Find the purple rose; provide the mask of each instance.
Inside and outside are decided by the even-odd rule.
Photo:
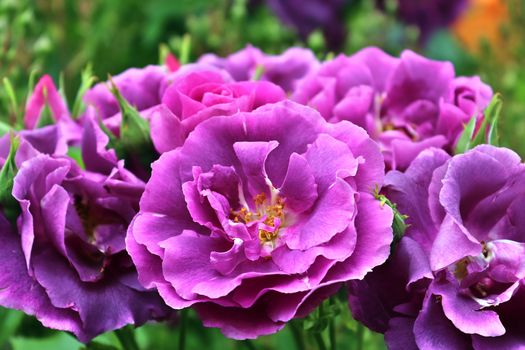
[[[152,140],[158,152],[163,153],[182,145],[188,134],[200,123],[214,116],[223,116],[232,115],[238,112],[251,111],[268,103],[277,102],[286,98],[284,91],[279,87],[269,82],[233,82],[230,77],[218,71],[202,70],[193,72],[176,75],[162,97],[162,104],[152,110],[148,116],[150,120]]]
[[[162,93],[164,88],[164,80],[169,73],[164,66],[155,66],[151,65],[143,68],[131,68],[113,77],[112,79],[122,95],[129,103],[140,111],[142,111],[159,104],[161,100]],[[119,105],[109,88],[109,82],[103,82],[96,85],[87,92],[84,97],[84,101],[88,106],[92,106],[96,109],[98,117],[102,119],[106,119],[114,116],[120,113]]]
[[[140,203],[140,210],[128,230],[127,248],[137,267],[140,280],[146,288],[156,288],[169,306],[179,310],[192,305],[207,327],[219,327],[226,336],[237,339],[252,338],[278,331],[291,319],[305,316],[325,298],[336,292],[345,281],[361,278],[374,267],[385,261],[390,251],[392,212],[373,197],[374,187],[381,186],[384,171],[383,161],[377,146],[362,129],[350,123],[329,124],[313,109],[286,101],[266,105],[252,112],[213,118],[201,123],[190,135],[182,147],[163,154],[153,165],[153,172]]]
[[[366,48],[349,57],[341,55],[333,60],[324,63],[321,68],[301,81],[292,97],[296,101],[316,108],[330,122],[348,120],[366,129],[371,136],[380,143],[388,168],[402,170],[406,169],[412,160],[424,149],[431,147],[443,148],[451,154],[465,125],[473,115],[481,122],[484,108],[489,104],[493,91],[477,77],[455,77],[454,68],[449,62],[432,61],[409,51],[403,52],[400,58],[394,58],[376,48]]]
[[[225,58],[221,58],[214,54],[208,54],[204,55],[199,59],[199,63],[212,65],[225,70],[237,81],[244,81],[253,79],[258,68],[263,70],[260,80],[269,81],[280,86],[287,92],[293,92],[295,88],[297,81],[316,69],[319,63],[314,54],[310,50],[296,47],[291,48],[279,55],[267,55],[257,48],[248,45],[247,47]]]
[[[441,150],[432,149],[421,152],[404,174],[393,170],[386,178],[388,196],[396,202],[400,211],[408,215],[409,227],[390,260],[361,281],[350,283],[350,303],[354,316],[373,329],[383,332],[390,349],[519,349],[525,344],[524,332],[525,278],[525,222],[522,218],[522,205],[525,201],[525,169],[518,155],[508,149],[482,145],[466,153],[452,158]]]
[[[139,199],[145,184],[123,168],[123,163],[114,161],[112,167],[107,167],[101,172],[89,171],[97,167],[102,169],[112,158],[107,154],[92,154],[101,151],[106,140],[87,126],[84,132],[84,153],[86,157],[102,157],[108,162],[102,165],[101,161],[86,161],[87,170],[80,169],[74,161],[64,156],[55,156],[39,153],[36,149],[38,143],[23,134],[21,144],[16,156],[18,172],[14,179],[13,196],[20,205],[21,212],[15,228],[0,214],[0,266],[0,305],[21,310],[36,317],[47,327],[73,332],[81,341],[86,342],[104,332],[122,327],[127,324],[142,324],[148,320],[166,316],[168,311],[156,292],[146,290],[138,283],[136,270],[125,248],[125,236],[128,225],[137,211]],[[99,145],[94,149],[90,144]]]

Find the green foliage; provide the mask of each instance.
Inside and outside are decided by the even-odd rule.
[[[16,219],[20,210],[18,203],[12,195],[12,191],[14,178],[18,171],[18,169],[15,163],[15,156],[19,146],[20,141],[19,137],[16,137],[11,134],[10,150],[7,158],[3,166],[0,171],[0,205],[6,217],[12,221]]]
[[[82,151],[80,147],[70,146],[68,149],[67,155],[71,158],[83,169],[85,169],[85,165],[82,156]]]
[[[381,206],[387,205],[393,212],[393,219],[392,226],[394,238],[392,244],[393,248],[397,242],[401,239],[405,232],[408,227],[405,221],[409,216],[403,214],[398,211],[396,204],[392,202],[384,195],[379,192],[379,188],[377,186],[374,193],[374,197],[379,201]]]
[[[13,337],[10,342],[13,350],[78,350],[83,348],[82,344],[78,342],[75,338],[68,334],[63,332],[57,332],[50,337],[42,338],[35,338]]]
[[[495,94],[488,106],[484,112],[484,117],[477,131],[476,132],[477,122],[477,115],[473,116],[465,126],[456,146],[455,154],[463,153],[470,149],[471,149],[480,144],[486,144],[497,145],[498,141],[498,134],[497,130],[502,108],[503,102],[500,94]]]
[[[124,154],[142,149],[146,145],[150,145],[151,143],[149,124],[127,100],[125,100],[110,77],[110,81],[111,85],[110,90],[117,100],[122,114],[122,120],[120,130],[120,138],[116,146],[117,150]]]
[[[86,93],[96,80],[93,74],[93,69],[91,64],[88,64],[81,73],[81,79],[80,86],[77,92],[72,111],[72,116],[74,119],[78,118],[82,111],[83,106],[82,99],[85,93]]]
[[[497,143],[497,124],[500,118],[503,102],[502,98],[500,94],[495,94],[491,101],[489,105],[486,109],[484,113],[484,118],[478,131],[473,141],[473,146],[479,145],[485,143],[496,145]]]
[[[456,146],[455,153],[455,154],[459,154],[463,153],[472,148],[471,146],[472,140],[474,136],[476,125],[476,116],[472,116],[468,123],[465,126]]]
[[[11,116],[11,120],[15,121],[15,123],[19,123],[21,119],[19,108],[19,103],[18,105],[17,99],[13,86],[10,81],[7,77],[4,77],[3,80],[2,80],[5,92],[5,97],[10,108],[9,112],[8,112]]]

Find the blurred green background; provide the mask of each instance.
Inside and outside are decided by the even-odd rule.
[[[176,56],[179,52],[183,36],[188,33],[191,38],[191,59],[195,59],[204,53],[211,52],[226,56],[250,43],[269,53],[279,53],[293,45],[309,46],[322,60],[329,52],[350,54],[363,47],[375,45],[396,56],[406,47],[432,58],[453,61],[458,75],[478,75],[504,97],[504,108],[500,128],[500,143],[514,149],[525,157],[525,0],[465,0],[465,7],[428,35],[419,27],[400,15],[400,0],[337,0],[337,19],[344,28],[339,44],[330,43],[331,32],[322,26],[304,32],[281,22],[275,3],[286,0],[75,0],[0,0],[0,78],[9,78],[17,97],[17,109],[22,111],[31,72],[48,73],[57,81],[61,81],[68,100],[72,102],[78,88],[82,69],[91,62],[96,76],[103,80],[109,74],[116,74],[128,68],[159,63],[159,46],[164,43]],[[3,310],[0,314],[0,348],[25,350],[78,349],[83,347],[67,334],[45,330],[33,318],[25,317],[20,312]],[[191,314],[187,320],[188,333],[187,348],[226,349],[257,349],[294,348],[294,332],[308,327],[308,321],[296,323],[275,336],[262,338],[254,342],[234,342],[226,339],[216,330],[203,328]],[[338,315],[338,344],[345,349],[382,349],[382,336],[364,330],[353,321],[347,311],[340,308],[331,316]],[[138,330],[136,336],[141,349],[175,349],[179,340],[177,326],[146,325]],[[120,349],[117,333],[100,336],[89,349]],[[4,84],[0,84],[0,120],[9,120],[14,108],[8,98]],[[304,346],[315,349],[314,338]],[[459,0],[436,0],[451,3]],[[434,0],[424,0],[419,3],[430,3]],[[311,320],[317,327],[319,320]]]

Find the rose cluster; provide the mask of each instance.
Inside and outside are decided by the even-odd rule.
[[[102,333],[128,325],[171,318],[177,310],[192,307],[206,326],[220,328],[225,335],[238,340],[278,332],[292,319],[305,317],[325,300],[346,287],[354,316],[371,328],[384,333],[391,348],[459,348],[468,343],[480,349],[519,343],[523,252],[519,212],[523,167],[512,151],[483,145],[462,155],[452,156],[468,122],[474,123],[472,136],[486,131],[486,109],[492,97],[492,90],[477,77],[456,77],[451,63],[432,61],[407,50],[397,59],[374,47],[321,62],[308,50],[294,47],[279,55],[270,55],[250,46],[227,57],[206,54],[195,63],[179,65],[171,56],[167,65],[133,68],[94,86],[83,95],[82,112],[74,116],[49,76],[42,77],[27,102],[23,130],[14,130],[0,138],[0,252],[0,305],[21,310],[36,317],[46,326],[72,332],[84,343]],[[398,211],[408,216],[409,227],[400,242],[394,241],[393,223]]]
[[[388,174],[386,180],[388,194],[409,217],[410,227],[397,246],[391,259],[363,280],[350,282],[350,304],[356,317],[372,329],[383,332],[390,349],[518,349],[524,346],[523,309],[525,301],[524,229],[521,208],[524,198],[525,172],[519,156],[509,149],[481,145],[466,153],[452,158],[440,149],[433,149],[422,152],[404,173],[394,171]]]

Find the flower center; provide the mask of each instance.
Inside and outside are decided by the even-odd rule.
[[[392,123],[391,122],[387,122],[383,124],[382,125],[381,132],[388,131],[398,131],[402,132],[406,135],[411,138],[412,141],[416,142],[420,139],[415,129],[415,126],[410,124],[405,126],[396,126]]]
[[[274,196],[269,201],[264,193],[260,193],[254,197],[255,210],[251,211],[245,207],[244,207],[237,211],[231,211],[232,220],[235,222],[241,222],[247,224],[253,222],[257,222],[258,237],[261,243],[262,244],[273,243],[277,237],[284,221],[285,215],[284,209],[285,205],[283,199],[278,196]]]
[[[95,235],[94,233],[96,225],[93,221],[90,214],[90,210],[88,205],[83,199],[80,195],[74,195],[74,199],[73,201],[74,207],[80,219],[86,235],[87,235],[90,241],[95,241]]]

